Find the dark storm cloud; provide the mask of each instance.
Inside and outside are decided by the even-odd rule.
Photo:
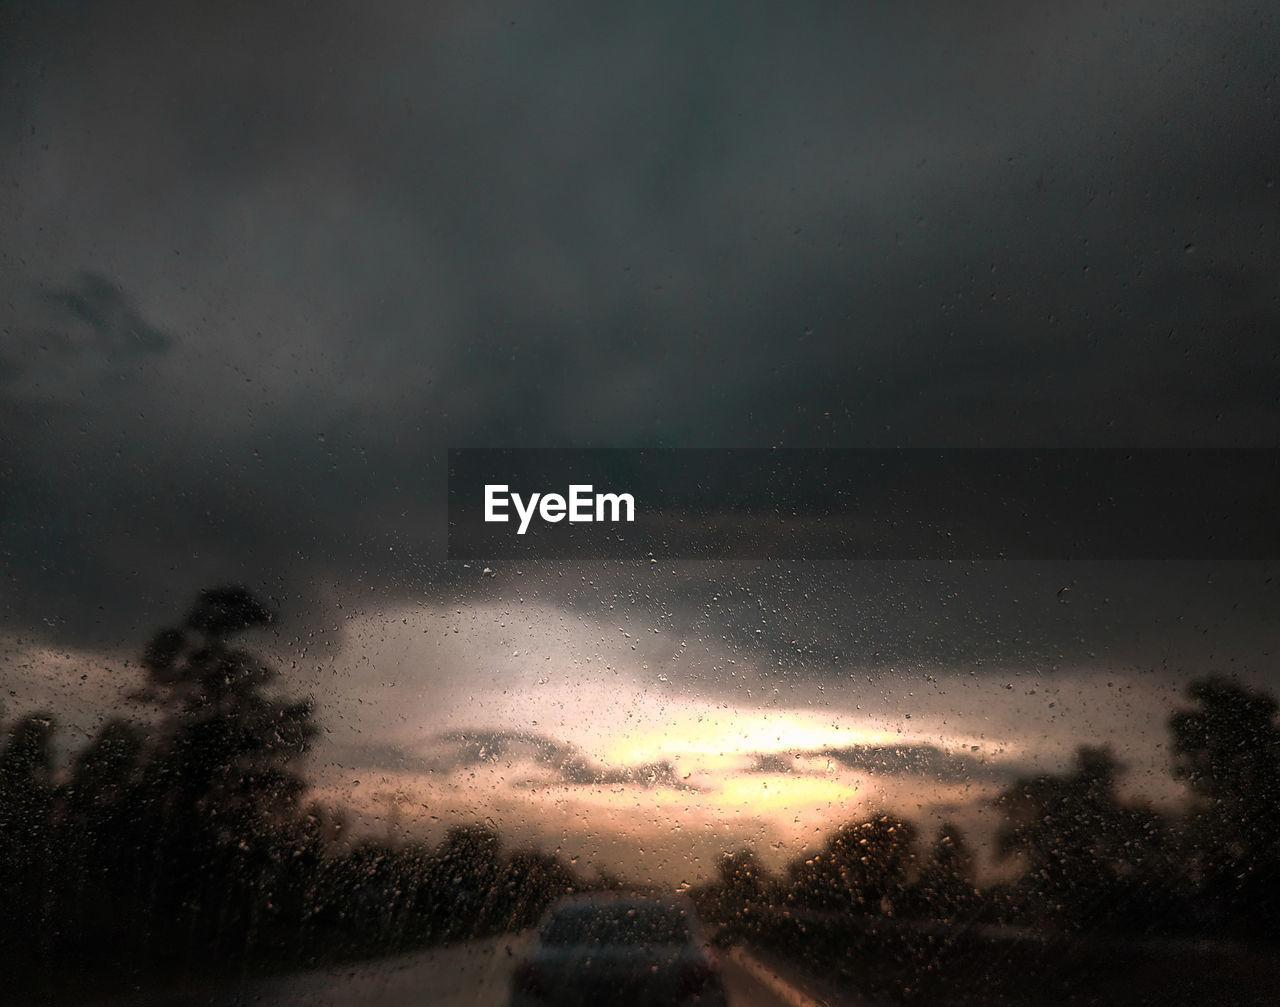
[[[1013,760],[992,760],[965,752],[948,751],[927,743],[879,745],[864,744],[784,754],[768,753],[757,756],[751,771],[769,774],[805,772],[803,768],[797,769],[797,760],[804,758],[827,758],[852,769],[876,775],[897,776],[916,776],[941,784],[990,783],[1006,783],[1025,770],[1025,766]]]
[[[102,384],[123,377],[126,381],[129,364],[149,355],[163,355],[173,345],[173,337],[150,324],[125,292],[105,277],[88,271],[79,276],[70,288],[35,293],[49,309],[47,324],[39,328],[11,327],[5,346],[0,347],[0,403],[16,411],[14,399],[22,397],[24,383],[28,395],[61,388],[62,392],[79,383],[83,395],[103,396]]]
[[[806,704],[818,697],[804,689],[821,682],[869,696],[900,695],[908,713],[910,690],[941,688],[931,676],[943,669],[984,677],[1022,666],[1053,677],[1058,671],[1123,667],[1183,674],[1214,667],[1271,668],[1280,639],[1270,614],[1280,598],[1280,572],[1274,563],[1064,562],[759,562],[631,563],[601,564],[585,578],[575,564],[548,564],[546,582],[569,607],[611,625],[623,611],[642,636],[659,627],[664,637],[690,646],[652,652],[648,660],[683,686],[734,700],[748,683],[760,694],[796,692]],[[496,564],[495,588],[515,600],[526,587],[516,564]],[[718,649],[712,676],[697,655],[709,641]]]
[[[142,355],[162,353],[171,347],[172,337],[149,324],[138,312],[136,307],[123,292],[104,277],[93,273],[84,273],[73,288],[52,291],[46,295],[47,300],[65,311],[88,328],[92,336],[90,348],[100,353],[109,361],[126,361]],[[43,332],[42,337],[52,340],[66,337],[63,331]]]
[[[536,732],[521,731],[459,730],[440,734],[427,743],[427,754],[416,754],[394,745],[361,745],[340,756],[343,765],[392,768],[404,771],[446,775],[483,765],[531,763],[552,773],[553,782],[580,787],[610,786],[659,787],[690,790],[696,788],[678,779],[671,764],[664,760],[630,766],[607,767],[596,764],[575,746]],[[545,786],[548,780],[540,779],[517,782],[519,786]]]
[[[235,10],[10,8],[3,109],[6,333],[16,338],[0,356],[6,623],[47,636],[138,639],[207,583],[241,579],[274,596],[302,639],[331,639],[351,612],[431,590],[465,599],[494,589],[441,566],[444,447],[486,444],[1274,444],[1280,371],[1272,279],[1280,266],[1274,163],[1275,14],[1246,4],[1100,4],[984,6],[980,14],[941,4],[899,12],[833,6],[803,18],[775,8],[652,6],[641,8],[377,5],[365,8],[246,5]],[[1092,588],[1074,609],[1058,602],[1059,576],[987,570],[965,577],[877,571],[759,578],[750,598],[705,581],[653,594],[695,629],[717,594],[716,631],[803,669],[845,658],[1079,656],[1135,606],[1163,618],[1165,603]],[[97,349],[65,367],[49,355],[80,333]]]

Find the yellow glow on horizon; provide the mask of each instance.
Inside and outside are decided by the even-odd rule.
[[[872,794],[855,783],[836,778],[812,776],[760,775],[749,777],[734,777],[724,780],[716,796],[728,807],[750,808],[753,812],[777,816],[805,815],[826,810],[834,806],[850,807],[869,798]]]
[[[671,715],[661,726],[650,724],[625,729],[602,739],[601,758],[612,764],[631,764],[673,757],[690,757],[703,770],[724,770],[740,765],[743,758],[763,753],[810,752],[853,745],[885,743],[903,740],[893,733],[870,728],[826,715],[810,714],[806,712],[708,709],[691,708]]]

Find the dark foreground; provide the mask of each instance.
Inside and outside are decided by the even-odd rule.
[[[878,1004],[946,1004],[950,1007],[1184,1007],[1263,1007],[1280,1003],[1280,957],[1274,948],[1207,939],[1128,938],[1115,935],[1054,933],[1010,926],[940,924],[884,918],[854,919],[841,913],[771,913],[757,919],[744,940],[763,960],[784,962],[798,973]]]
[[[512,968],[531,940],[527,934],[485,939],[352,966],[333,967],[288,977],[173,994],[111,998],[94,1007],[323,1007],[366,1005],[373,1007],[416,1007],[429,1004],[438,1007],[499,1007],[506,1004]],[[778,974],[787,970],[767,967],[736,949],[720,954],[720,963],[733,1007],[815,1007],[824,1002],[836,1007],[857,1007],[864,1001],[825,994],[821,1000],[802,991],[792,977]]]

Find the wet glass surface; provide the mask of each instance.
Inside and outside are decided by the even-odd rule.
[[[679,1002],[924,1004],[1269,1004],[1277,1001],[1280,882],[1280,576],[1272,474],[1280,457],[1280,214],[1275,149],[1280,27],[1269,5],[1229,1],[875,5],[289,4],[0,4],[0,973],[17,1004],[552,1002],[531,955],[547,908],[573,897],[686,899],[696,955],[639,988]],[[457,450],[575,451],[544,485],[514,462],[487,547],[463,554],[449,494]],[[575,461],[587,448],[679,452],[668,487],[623,456],[601,472]],[[642,913],[580,935],[601,948],[658,937],[664,928]],[[1040,494],[957,461],[983,452],[1025,466]]]

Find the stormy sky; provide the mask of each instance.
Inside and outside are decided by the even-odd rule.
[[[210,583],[245,582],[280,608],[280,626],[261,642],[321,705],[328,729],[316,770],[347,799],[377,773],[428,820],[477,810],[533,834],[527,793],[555,790],[562,836],[596,830],[604,806],[627,843],[667,800],[725,826],[760,785],[795,787],[763,829],[785,846],[812,825],[792,804],[840,818],[854,793],[955,810],[1029,765],[1053,765],[1082,740],[1109,741],[1154,781],[1166,715],[1189,676],[1217,668],[1274,687],[1280,586],[1275,563],[544,563],[468,567],[444,561],[445,449],[477,446],[1276,447],[1280,426],[1280,230],[1277,14],[1254,2],[1087,2],[1079,4],[809,4],[236,4],[177,11],[171,4],[4,4],[0,91],[0,666],[6,715],[43,705],[84,731],[117,707],[141,643]]]

